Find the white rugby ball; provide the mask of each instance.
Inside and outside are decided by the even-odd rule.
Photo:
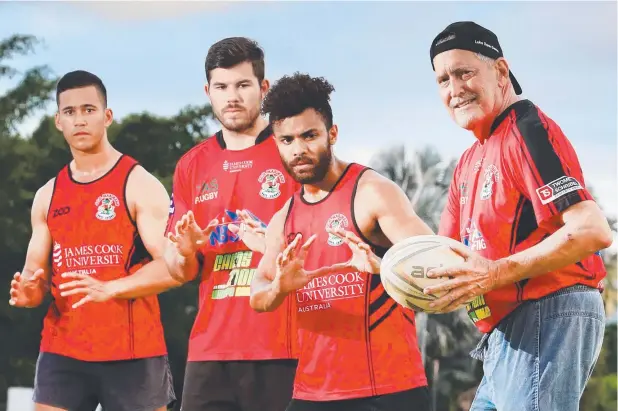
[[[462,244],[448,237],[434,235],[423,235],[408,238],[393,245],[382,258],[380,273],[381,281],[387,293],[398,303],[405,308],[430,313],[435,312],[428,306],[431,302],[447,293],[424,294],[423,289],[428,286],[438,284],[448,279],[444,278],[436,279],[427,278],[427,272],[433,268],[446,267],[462,263],[464,259],[450,248],[451,245],[460,245]]]

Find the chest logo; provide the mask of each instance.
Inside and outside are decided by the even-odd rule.
[[[274,169],[269,169],[263,172],[262,172],[257,181],[261,184],[260,196],[266,199],[273,199],[278,198],[281,194],[280,185],[285,183],[285,178],[283,174],[278,170]]]
[[[494,191],[494,183],[497,183],[499,179],[499,171],[495,165],[490,165],[485,168],[484,175],[485,179],[482,186],[480,196],[481,200],[485,200],[489,199],[492,195]]]
[[[325,229],[336,229],[340,228],[345,229],[348,227],[348,220],[345,215],[340,213],[336,213],[331,216],[327,221]],[[343,243],[343,239],[333,234],[329,233],[327,243],[331,246],[339,246]]]
[[[97,207],[96,217],[100,220],[107,221],[114,219],[116,215],[115,210],[120,204],[118,198],[114,194],[106,193],[98,197],[94,205]]]

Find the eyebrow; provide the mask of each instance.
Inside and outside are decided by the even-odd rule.
[[[85,104],[80,106],[82,108],[98,108],[94,105],[90,104]],[[62,108],[62,111],[69,110],[67,109],[72,109],[77,108],[74,106],[66,106]]]
[[[300,133],[301,138],[302,137],[306,137],[313,133],[317,133],[317,128],[313,127]],[[279,139],[294,138],[294,136],[292,135],[283,135],[279,137],[281,138]]]
[[[229,84],[233,84],[250,83],[251,81],[251,79],[245,78],[246,79],[242,79],[235,82],[231,82],[227,83],[218,81],[214,82],[213,81],[213,86],[225,86]]]

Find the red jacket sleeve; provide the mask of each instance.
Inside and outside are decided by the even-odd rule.
[[[538,108],[534,107],[527,113],[517,119],[514,134],[508,143],[506,159],[509,163],[517,187],[532,203],[538,225],[548,222],[571,206],[579,202],[592,199],[590,193],[586,190],[583,175],[578,158],[573,147],[558,125],[542,113]]]
[[[442,236],[449,237],[458,241],[461,241],[460,232],[460,198],[461,196],[459,186],[459,174],[461,162],[463,160],[460,159],[454,171],[449,188],[446,204],[441,216],[438,234]]]

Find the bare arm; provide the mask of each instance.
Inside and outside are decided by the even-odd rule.
[[[378,224],[386,238],[393,244],[397,243],[407,238],[418,235],[429,235],[434,234],[429,226],[416,214],[410,201],[401,188],[396,184],[382,175],[372,171],[367,171],[363,177],[359,185],[359,201],[366,201],[370,204],[372,217]]]
[[[596,252],[609,247],[612,243],[611,229],[603,213],[594,201],[588,200],[576,204],[565,210],[561,216],[562,227],[544,240],[534,246],[501,260],[495,281],[500,285],[513,283],[526,278],[531,278],[568,266],[584,259]]]
[[[52,248],[52,238],[46,222],[47,213],[51,200],[53,190],[54,180],[52,179],[37,191],[34,198],[31,213],[32,235],[28,246],[25,263],[20,278],[20,283],[24,284],[33,277],[34,273],[39,270],[43,270],[42,275],[38,276],[34,284],[30,284],[34,288],[25,292],[29,295],[21,295],[15,298],[15,305],[31,308],[39,306],[42,302],[49,289],[49,280],[51,273],[51,268],[49,265],[50,255]]]
[[[183,283],[172,277],[163,258],[168,241],[164,235],[168,217],[170,199],[165,188],[156,178],[138,165],[130,175],[127,184],[127,199],[129,206],[135,210],[135,219],[140,237],[153,260],[131,275],[109,282],[110,294],[116,298],[130,299],[158,294],[171,288],[179,286]]]
[[[265,249],[264,254],[259,263],[254,277],[251,286],[250,304],[253,309],[259,312],[273,311],[281,305],[287,296],[287,293],[283,293],[279,290],[273,284],[277,268],[276,263],[277,256],[286,249],[284,234],[284,229],[285,221],[291,200],[288,200],[284,207],[277,212],[273,217],[266,230]]]

